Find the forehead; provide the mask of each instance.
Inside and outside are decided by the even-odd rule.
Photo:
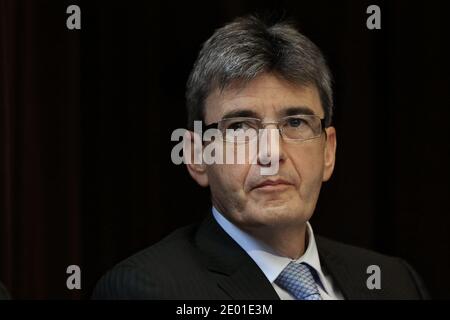
[[[214,90],[208,97],[205,102],[205,119],[206,123],[210,123],[218,121],[228,114],[237,110],[250,111],[262,118],[276,118],[283,114],[284,110],[299,107],[306,109],[310,109],[311,113],[315,114],[323,118],[324,114],[317,89],[311,85],[296,85],[288,82],[274,75],[268,74],[263,74],[251,81],[244,87],[239,86],[239,84],[233,85],[222,91],[218,90]]]

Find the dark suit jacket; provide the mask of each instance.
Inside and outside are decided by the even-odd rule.
[[[10,298],[8,291],[6,289],[0,281],[0,300],[9,300]]]
[[[208,216],[201,224],[188,226],[177,230],[161,241],[120,263],[105,275],[98,283],[93,294],[93,299],[280,299],[271,284],[256,264],[248,255],[217,223],[212,216]],[[418,276],[408,264],[400,259],[383,255],[316,236],[316,241],[322,265],[332,277],[346,299],[421,299],[428,298],[427,292]],[[366,272],[368,265],[378,265],[381,270],[381,289],[368,290],[366,283],[369,276]]]

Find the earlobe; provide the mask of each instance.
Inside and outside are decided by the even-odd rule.
[[[207,187],[209,184],[208,176],[206,170],[206,165],[204,164],[186,164],[188,171],[191,176],[199,185],[203,187]]]
[[[324,155],[324,162],[323,181],[328,181],[330,178],[333,172],[335,164],[336,148],[337,144],[336,135],[336,131],[334,127],[327,127],[326,130],[326,137]]]
[[[203,146],[200,137],[195,133],[191,131],[187,131],[184,137],[184,141],[185,143],[184,148],[184,152],[186,152],[185,159],[186,166],[188,171],[191,176],[199,185],[206,188],[209,184],[206,165],[203,161],[202,153],[203,151]]]

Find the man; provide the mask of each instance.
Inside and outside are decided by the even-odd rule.
[[[100,299],[279,299],[317,300],[330,299],[426,299],[427,294],[418,276],[406,262],[316,236],[308,222],[314,211],[322,183],[331,177],[335,165],[336,131],[331,125],[332,111],[332,93],[330,72],[320,51],[313,43],[287,23],[266,24],[255,16],[238,19],[216,31],[203,46],[189,78],[186,93],[189,119],[190,139],[194,142],[193,122],[200,119],[206,128],[214,128],[223,134],[223,140],[204,142],[200,148],[191,148],[193,156],[211,143],[222,145],[249,144],[252,136],[239,140],[239,134],[229,139],[227,130],[243,133],[268,129],[271,137],[275,136],[277,144],[267,147],[267,154],[258,151],[255,161],[222,164],[188,161],[187,168],[191,176],[200,185],[211,189],[212,210],[201,224],[189,226],[176,231],[163,240],[122,262],[102,278],[95,289],[93,297]],[[366,269],[374,265],[379,278],[370,279]],[[261,171],[277,161],[277,170],[268,175]]]

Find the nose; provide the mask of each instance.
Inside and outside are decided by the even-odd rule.
[[[279,163],[285,161],[285,153],[282,146],[281,142],[280,131],[275,123],[265,123],[264,128],[260,130],[259,134],[258,155],[258,165],[264,167],[271,166],[274,161],[276,161]]]

